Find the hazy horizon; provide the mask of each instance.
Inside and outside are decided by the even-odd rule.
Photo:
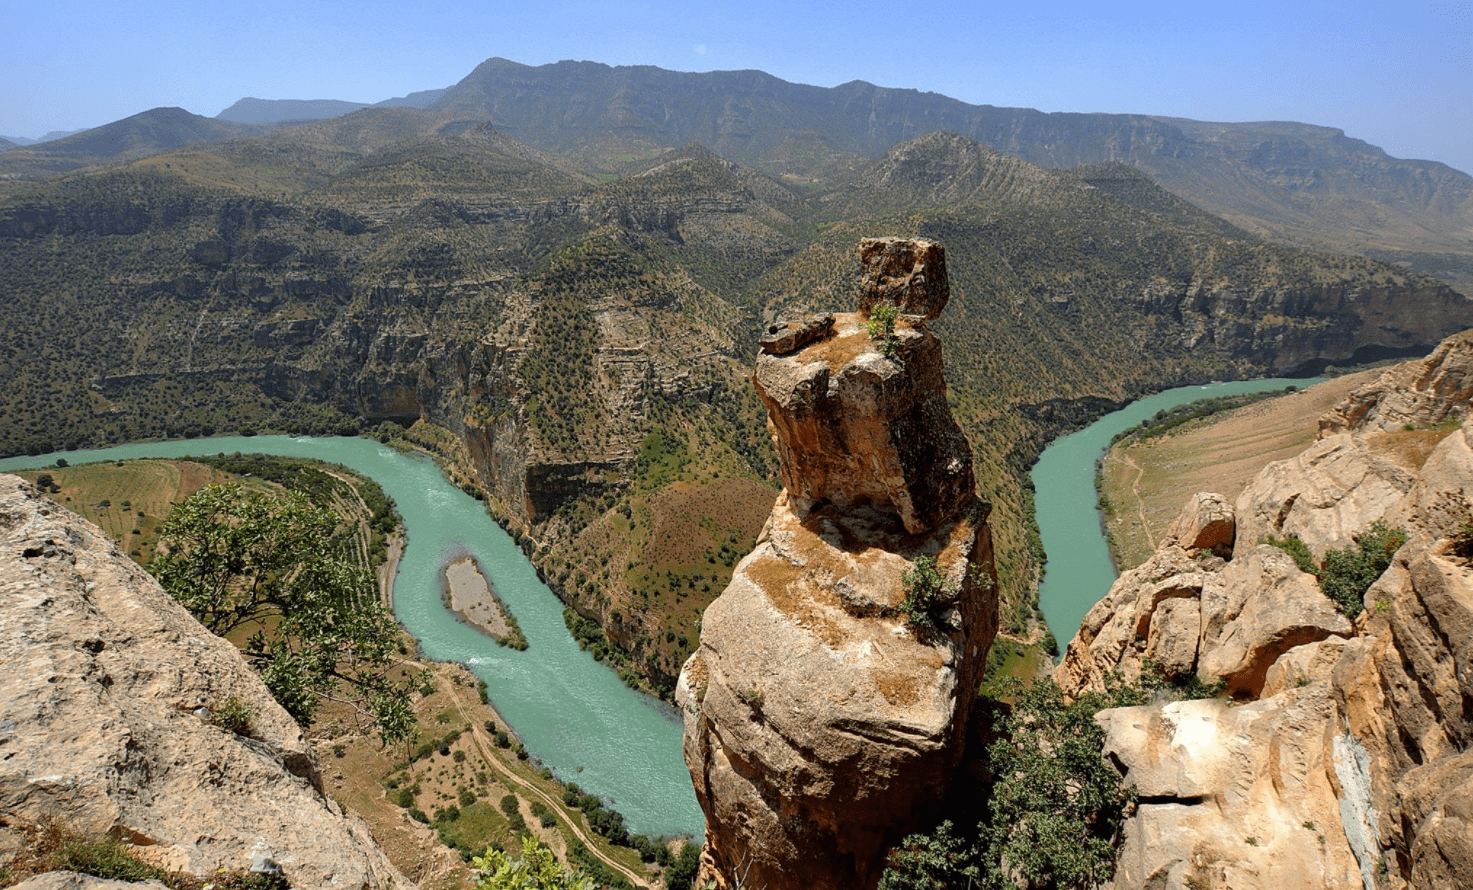
[[[0,135],[35,139],[49,132],[93,128],[157,107],[177,106],[211,118],[240,99],[331,99],[368,103],[452,85],[495,55],[533,66],[569,59],[690,71],[758,69],[784,80],[829,87],[853,80],[943,94],[973,104],[1036,108],[1045,111],[1133,113],[1225,122],[1293,121],[1338,128],[1397,157],[1437,161],[1473,173],[1473,2],[1424,4],[1291,2],[1196,9],[1188,4],[1137,3],[1111,7],[1069,2],[1031,9],[941,0],[926,7],[901,9],[873,2],[808,4],[800,13],[770,0],[696,10],[664,0],[611,5],[562,0],[538,7],[435,0],[411,8],[376,0],[351,4],[269,0],[247,7],[213,8],[167,0],[121,5],[87,0],[64,5],[25,4],[10,10],[4,92],[0,92]]]

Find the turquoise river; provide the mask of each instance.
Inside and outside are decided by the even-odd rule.
[[[532,753],[559,776],[611,801],[635,832],[699,835],[704,825],[681,754],[681,726],[676,712],[656,699],[628,689],[613,672],[579,649],[562,623],[562,607],[506,533],[489,518],[481,504],[447,482],[435,464],[423,455],[406,454],[364,438],[255,436],[129,444],[110,448],[0,459],[0,471],[51,466],[60,457],[72,463],[244,452],[311,458],[337,463],[377,480],[396,503],[404,521],[408,541],[395,580],[393,609],[430,658],[465,663],[488,684],[492,701]],[[1166,408],[1209,397],[1307,385],[1313,380],[1268,379],[1174,389],[1141,399],[1048,446],[1033,470],[1038,520],[1048,563],[1040,594],[1042,611],[1063,646],[1091,606],[1104,594],[1116,575],[1100,530],[1093,480],[1095,462],[1114,435]],[[441,605],[440,567],[465,553],[474,556],[520,624],[530,644],[525,653],[501,647],[460,622]]]
[[[1117,575],[1102,532],[1094,480],[1097,462],[1116,435],[1164,410],[1207,398],[1310,386],[1321,379],[1266,378],[1176,388],[1145,397],[1101,418],[1084,429],[1054,440],[1044,451],[1030,473],[1035,489],[1036,516],[1047,561],[1039,595],[1041,609],[1063,652],[1088,610],[1105,595]]]
[[[0,460],[0,471],[51,466],[59,456],[75,464],[93,461],[247,452],[311,458],[337,463],[377,480],[396,503],[405,523],[407,543],[394,584],[394,609],[400,621],[432,659],[463,662],[487,683],[494,705],[516,731],[530,752],[562,779],[608,799],[624,815],[632,832],[699,835],[705,825],[681,754],[681,725],[676,712],[655,698],[632,691],[613,672],[579,649],[564,626],[560,601],[547,589],[511,538],[487,515],[481,504],[447,482],[436,465],[422,455],[402,453],[367,439],[255,436],[132,444],[94,451],[80,451]],[[440,567],[463,554],[474,555],[525,633],[530,647],[524,652],[503,648],[460,622],[441,605]]]

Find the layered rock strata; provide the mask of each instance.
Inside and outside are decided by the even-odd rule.
[[[1070,694],[1106,683],[1112,672],[1134,678],[1149,660],[1167,676],[1221,683],[1243,705],[1228,710],[1218,701],[1179,702],[1100,712],[1108,756],[1142,795],[1135,813],[1126,823],[1114,888],[1279,887],[1456,888],[1473,886],[1473,664],[1473,562],[1463,523],[1473,509],[1473,423],[1451,432],[1422,463],[1395,447],[1404,429],[1466,415],[1469,392],[1463,359],[1473,339],[1463,333],[1447,340],[1425,361],[1404,363],[1353,394],[1320,421],[1321,438],[1301,455],[1266,467],[1224,518],[1218,499],[1199,495],[1186,506],[1175,533],[1142,567],[1126,572],[1088,615],[1054,676]],[[1299,571],[1285,553],[1260,543],[1266,536],[1299,536],[1319,559],[1378,520],[1407,529],[1408,539],[1383,575],[1371,586],[1357,615],[1342,616],[1331,607],[1314,576]],[[1223,535],[1196,536],[1208,525],[1233,521],[1228,562],[1211,555]]]
[[[996,590],[987,507],[975,498],[970,447],[946,407],[940,342],[925,328],[925,312],[903,312],[893,334],[871,336],[860,313],[844,313],[777,326],[764,341],[754,380],[765,403],[785,485],[755,550],[739,564],[729,586],[703,615],[700,645],[682,670],[676,696],[685,720],[685,755],[707,823],[701,880],[715,879],[720,887],[865,888],[877,885],[887,849],[939,801],[963,754],[966,718],[996,627]],[[868,254],[904,257],[907,285],[898,288],[893,266],[870,262],[865,300],[903,309],[930,304],[946,282],[937,244],[893,241]],[[934,603],[907,605],[907,575],[935,560]]]
[[[134,845],[138,854],[160,866],[208,879],[220,870],[279,873],[295,888],[405,888],[413,886],[394,868],[360,819],[346,815],[323,790],[316,764],[298,726],[276,702],[230,642],[209,633],[96,527],[59,507],[16,476],[0,476],[0,661],[7,669],[0,687],[0,820],[13,827],[57,822],[77,832],[113,832]],[[240,735],[211,722],[221,706],[243,707],[249,714],[249,732]]]

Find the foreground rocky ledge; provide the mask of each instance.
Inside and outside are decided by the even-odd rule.
[[[297,725],[277,704],[231,643],[209,633],[93,525],[57,506],[20,478],[0,474],[0,661],[7,669],[0,691],[0,817],[11,826],[34,826],[54,821],[80,832],[114,832],[135,845],[136,853],[157,865],[207,878],[219,871],[279,871],[293,887],[318,888],[412,888],[390,863],[361,820],[345,814],[322,790],[316,765]],[[252,714],[249,737],[213,725],[212,710],[233,699]]]

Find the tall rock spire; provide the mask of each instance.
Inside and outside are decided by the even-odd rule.
[[[946,406],[941,344],[925,325],[942,311],[949,295],[942,247],[920,240],[866,239],[860,246],[866,281],[859,312],[817,316],[772,327],[764,338],[753,381],[766,405],[784,486],[757,546],[739,565],[730,584],[703,616],[700,646],[684,666],[676,694],[685,719],[685,755],[707,823],[702,880],[767,888],[869,888],[878,883],[886,851],[940,800],[962,755],[967,715],[998,623],[988,506],[976,500],[970,447]]]

